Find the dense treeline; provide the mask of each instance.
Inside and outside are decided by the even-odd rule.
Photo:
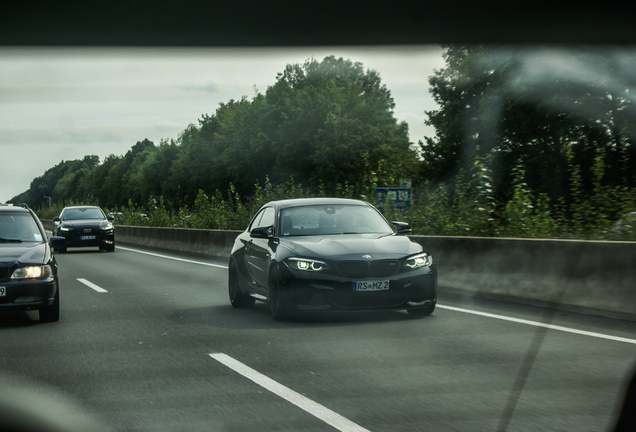
[[[636,84],[636,49],[609,49],[568,50],[552,48],[529,50],[468,46],[451,46],[445,52],[447,67],[437,72],[429,79],[431,93],[440,106],[439,110],[428,112],[427,124],[435,127],[436,135],[420,143],[423,159],[421,175],[433,181],[455,176],[460,169],[469,170],[476,157],[490,157],[492,161],[496,196],[502,203],[511,197],[514,168],[520,159],[527,169],[526,180],[530,188],[537,193],[545,193],[553,202],[561,197],[571,203],[570,162],[581,167],[583,192],[590,195],[594,188],[593,166],[598,153],[603,153],[605,162],[604,185],[635,187],[636,183],[636,106],[633,101]]]
[[[325,195],[362,197],[372,201],[374,186],[396,186],[400,179],[412,179],[415,197],[410,210],[398,216],[423,234],[625,239],[636,239],[632,214],[636,209],[636,130],[634,105],[636,50],[529,50],[450,45],[445,51],[446,66],[429,78],[430,91],[440,108],[427,113],[427,122],[437,133],[413,146],[409,141],[407,125],[394,119],[394,100],[377,73],[351,61],[332,57],[287,66],[265,93],[221,104],[213,114],[203,114],[197,125],[191,124],[175,139],[163,140],[157,145],[147,140],[138,142],[123,156],[110,155],[100,164],[97,156],[86,156],[83,160],[62,162],[32,182],[29,191],[11,200],[43,208],[43,196],[51,196],[54,212],[71,203],[93,203],[122,214],[126,222],[208,228],[243,228],[255,207],[272,198]]]
[[[302,65],[288,65],[264,94],[258,93],[250,101],[245,97],[240,100],[221,103],[214,114],[204,114],[197,124],[190,124],[175,140],[164,140],[157,146],[147,140],[138,142],[123,157],[111,155],[100,165],[85,166],[80,170],[76,161],[61,163],[33,182],[29,191],[11,201],[23,201],[35,206],[43,205],[43,196],[51,196],[54,202],[60,203],[72,200],[92,201],[104,207],[112,208],[127,205],[129,200],[143,205],[151,198],[163,197],[167,207],[174,210],[193,203],[200,189],[211,196],[217,190],[226,191],[231,183],[243,197],[252,194],[256,182],[264,183],[266,175],[275,182],[284,182],[292,178],[302,184],[333,195],[340,187],[351,186],[357,195],[367,194],[375,182],[394,183],[398,177],[414,173],[417,165],[416,154],[409,141],[407,124],[397,122],[393,114],[394,102],[390,92],[382,83],[377,73],[349,60],[327,57],[321,62],[309,60]],[[73,190],[57,187],[58,182],[74,186]]]

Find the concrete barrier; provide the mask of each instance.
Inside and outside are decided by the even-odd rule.
[[[229,257],[233,243],[240,231],[218,230],[190,229],[116,226],[116,244],[126,244],[152,248],[220,257]]]
[[[439,291],[470,297],[486,298],[636,321],[636,242],[618,242],[517,239],[466,237],[410,236],[434,256],[439,272]],[[116,244],[128,245],[228,258],[238,231],[116,226]],[[52,228],[52,221],[43,221],[48,230]]]
[[[116,244],[138,246],[155,249],[198,254],[202,255],[220,257],[229,257],[234,240],[241,231],[171,228],[165,228],[117,225],[115,229],[115,236]],[[42,220],[45,230],[53,230],[53,221],[47,220]]]
[[[440,291],[475,297],[487,298],[636,321],[636,242],[618,242],[455,237],[411,236],[432,254],[438,265]]]

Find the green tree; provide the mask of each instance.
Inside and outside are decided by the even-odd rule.
[[[428,112],[427,124],[435,128],[436,135],[419,142],[423,160],[420,173],[421,178],[438,181],[451,179],[461,170],[467,171],[477,156],[492,155],[495,190],[500,201],[505,202],[514,195],[514,168],[520,159],[526,169],[525,181],[536,194],[547,194],[552,203],[562,198],[570,202],[568,148],[573,152],[573,162],[581,166],[583,192],[590,193],[594,190],[594,159],[598,148],[605,152],[606,174],[603,180],[605,184],[633,186],[636,179],[630,177],[636,167],[636,130],[632,120],[636,110],[631,100],[635,83],[630,68],[636,61],[636,51],[630,48],[610,53],[600,49],[570,50],[553,48],[529,49],[475,46],[447,46],[444,55],[447,65],[430,77],[431,92],[440,109]]]
[[[118,206],[117,196],[114,192],[117,188],[121,188],[120,178],[121,174],[118,168],[121,161],[122,157],[111,154],[105,158],[102,164],[95,168],[92,175],[93,187],[93,192],[96,203],[102,207],[113,208]]]
[[[176,194],[177,189],[174,185],[174,182],[171,176],[171,168],[174,162],[179,159],[180,153],[182,149],[174,140],[164,140],[160,141],[159,147],[149,147],[144,150],[147,155],[131,175],[130,179],[134,197],[138,197],[137,202],[141,203],[150,199],[158,200],[162,198],[166,201],[161,203],[174,210],[178,201]]]
[[[330,56],[319,62],[313,59],[307,61],[302,65],[289,65],[278,75],[276,84],[268,88],[265,98],[267,110],[262,119],[266,122],[262,128],[261,142],[275,156],[271,178],[274,183],[282,182],[290,177],[316,188],[321,185],[329,193],[333,193],[338,186],[350,185],[356,195],[369,193],[369,173],[377,171],[379,166],[384,165],[383,177],[378,182],[385,184],[394,184],[401,177],[409,177],[415,165],[416,156],[408,140],[408,129],[405,123],[398,123],[393,114],[395,104],[390,92],[382,82],[378,73],[372,70],[365,70],[362,64]]]
[[[177,141],[181,151],[171,168],[171,182],[177,186],[178,201],[182,205],[193,203],[201,190],[209,197],[217,190],[228,190],[231,183],[242,197],[251,194],[255,183],[264,183],[268,177],[274,185],[282,184],[293,178],[300,183],[332,195],[346,188],[354,195],[368,194],[374,182],[392,186],[401,178],[411,176],[417,169],[417,157],[408,139],[407,123],[398,123],[393,115],[394,101],[376,71],[365,70],[362,64],[331,56],[320,62],[312,59],[302,64],[288,65],[264,94],[258,93],[250,100],[246,97],[220,104],[214,115],[204,115],[197,125],[190,124]]]

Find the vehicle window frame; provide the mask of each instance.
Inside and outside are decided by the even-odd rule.
[[[269,206],[262,209],[262,215],[258,223],[254,228],[261,227],[273,226],[275,223],[276,218],[276,214],[274,208],[271,206]],[[266,223],[270,220],[265,220],[266,216],[268,216],[269,218],[269,213],[271,213],[271,223]]]
[[[260,220],[261,220],[264,214],[267,207],[263,208],[261,208],[256,214],[250,223],[247,229],[247,232],[250,232],[255,228],[259,227]]]
[[[95,219],[100,219],[107,220],[107,217],[105,213],[101,208],[97,207],[85,207],[87,208],[65,209],[64,209],[60,215],[60,219],[61,221],[68,220],[74,220]],[[72,210],[77,210],[81,211],[83,209],[86,211],[90,211],[91,213],[96,211],[100,213],[102,217],[96,218],[97,217],[81,218],[69,218],[65,216],[67,212],[68,213]]]
[[[317,208],[334,207],[334,217],[337,213],[341,217],[355,208],[356,210],[367,211],[371,214],[378,217],[382,222],[383,227],[387,228],[387,231],[377,230],[378,231],[360,232],[363,234],[393,234],[396,232],[394,226],[376,209],[370,206],[353,205],[349,204],[333,206],[335,205],[312,205],[293,207],[282,209],[281,213],[278,217],[282,220],[285,216],[292,216],[286,212],[293,213],[296,211],[301,211],[305,208]],[[323,232],[319,229],[315,232],[309,233],[311,232],[304,233],[300,232],[292,235],[331,235],[344,234],[339,232],[327,233]],[[341,211],[346,208],[345,213]]]
[[[31,219],[35,230],[32,230],[31,234],[35,235],[36,233],[40,235],[40,239],[27,240],[20,233],[20,240],[23,242],[43,243],[46,242],[47,237],[45,233],[43,233],[41,225],[38,220],[32,212],[14,211],[9,211],[5,212],[1,212],[3,217],[12,216],[20,218]],[[19,224],[16,219],[16,223],[18,223],[18,230],[20,230]]]

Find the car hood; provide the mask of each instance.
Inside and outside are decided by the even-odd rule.
[[[308,257],[321,257],[325,259],[362,259],[363,255],[371,255],[372,259],[396,259],[421,252],[422,247],[405,236],[372,234],[347,234],[345,235],[296,237],[281,239],[281,244],[299,256]]]
[[[99,228],[102,223],[108,222],[104,219],[83,219],[81,220],[66,220],[61,222],[61,225],[68,228],[87,227]]]
[[[27,242],[23,243],[16,243],[0,244],[0,263],[26,263],[41,264],[45,263],[47,250],[46,244],[42,242]]]

